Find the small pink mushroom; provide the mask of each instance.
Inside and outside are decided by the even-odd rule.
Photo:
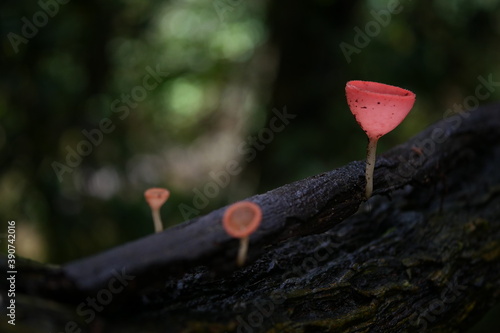
[[[238,252],[237,263],[238,266],[242,266],[246,259],[249,242],[249,237],[260,225],[262,218],[262,212],[259,205],[249,201],[241,201],[230,206],[225,212],[223,218],[223,226],[226,232],[231,236],[240,239],[240,247]]]
[[[167,189],[161,188],[150,188],[144,192],[144,196],[152,211],[153,219],[156,233],[163,231],[163,227],[160,215],[160,209],[163,204],[169,199],[170,193]]]
[[[376,155],[376,147],[379,138],[391,131],[400,124],[407,115],[413,106],[415,101],[416,95],[411,91],[394,86],[374,82],[364,81],[348,81],[345,87],[347,102],[351,111],[355,117],[357,122],[366,133],[369,140],[367,152],[366,181],[366,190],[365,192],[367,200],[371,195],[373,190],[373,177]]]

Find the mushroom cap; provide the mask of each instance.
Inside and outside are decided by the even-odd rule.
[[[385,84],[374,82],[357,80],[347,82],[345,90],[348,105],[356,120],[369,137],[377,139],[391,131],[400,124],[410,111],[414,104],[416,96],[413,92],[402,88]]]
[[[259,205],[249,201],[240,201],[228,207],[225,212],[223,218],[223,226],[226,232],[231,236],[237,238],[242,238],[247,237],[253,233],[260,225],[262,218],[262,211]]]
[[[154,210],[158,210],[168,199],[170,195],[170,193],[167,189],[161,188],[149,188],[151,189],[147,189],[144,193],[145,198],[150,207]]]

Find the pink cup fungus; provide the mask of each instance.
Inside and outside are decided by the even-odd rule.
[[[250,201],[242,201],[229,206],[225,212],[222,220],[224,229],[230,236],[240,239],[240,245],[237,258],[237,265],[242,266],[246,259],[249,242],[249,236],[256,231],[260,224],[262,219],[262,212],[260,206]]]
[[[371,195],[373,190],[373,177],[376,155],[376,147],[379,138],[396,128],[408,114],[414,104],[416,96],[413,92],[402,88],[375,82],[363,81],[349,81],[346,85],[346,96],[348,105],[356,120],[360,126],[366,133],[369,140],[367,152],[366,181],[366,190],[365,192],[367,200]]]
[[[153,219],[156,233],[163,231],[163,227],[160,215],[160,209],[164,203],[169,199],[170,193],[167,189],[161,188],[150,188],[144,192],[144,196],[152,211]]]

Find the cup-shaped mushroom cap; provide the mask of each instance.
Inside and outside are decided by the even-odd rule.
[[[168,199],[170,195],[170,193],[167,189],[161,188],[151,188],[147,190],[144,193],[145,198],[150,207],[154,210],[158,210]]]
[[[374,82],[364,81],[349,81],[346,85],[346,96],[349,107],[362,129],[367,133],[368,137],[377,139],[391,131],[400,124],[410,111],[414,104],[416,95],[412,92],[408,90],[394,86]]]
[[[242,238],[247,237],[253,233],[260,225],[262,218],[262,212],[260,206],[254,203],[247,201],[242,201],[234,204],[227,208],[223,217],[223,226],[226,232],[231,236],[237,238]]]

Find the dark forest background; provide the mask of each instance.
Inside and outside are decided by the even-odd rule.
[[[436,121],[461,109],[500,100],[500,84],[478,97],[476,88],[485,80],[500,82],[500,0],[464,1],[388,1],[366,0],[338,1],[259,1],[229,0],[139,1],[135,0],[83,1],[2,1],[1,5],[0,128],[0,217],[5,230],[8,219],[17,221],[17,255],[59,265],[153,233],[151,214],[142,194],[149,187],[167,187],[172,196],[161,211],[165,226],[171,226],[243,198],[303,178],[342,166],[350,161],[364,159],[366,138],[348,109],[343,92],[346,81],[356,79],[399,85],[417,93],[417,101],[406,121],[379,141],[378,154],[404,141]],[[86,156],[68,157],[69,151],[84,151]],[[272,119],[285,113],[290,115],[284,123]],[[83,133],[92,133],[93,144]]]

